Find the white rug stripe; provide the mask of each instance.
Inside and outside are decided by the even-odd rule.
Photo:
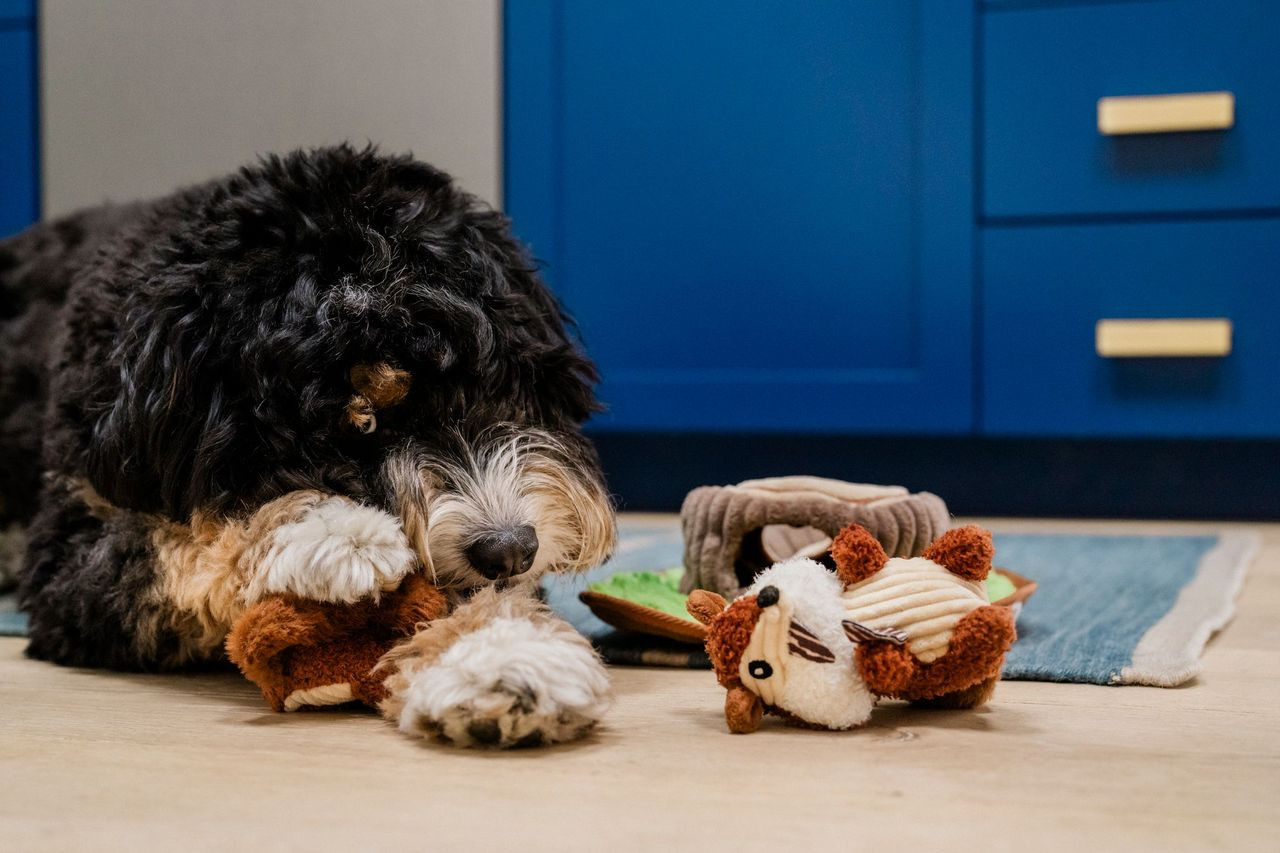
[[[1113,683],[1171,687],[1181,684],[1197,676],[1201,669],[1201,654],[1212,635],[1227,625],[1235,614],[1235,603],[1247,572],[1260,544],[1260,537],[1257,533],[1225,532],[1220,535],[1218,544],[1204,556],[1194,578],[1183,587],[1173,607],[1145,633],[1135,649],[1131,663],[1116,676]]]

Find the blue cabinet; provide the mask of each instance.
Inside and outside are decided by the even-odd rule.
[[[8,236],[32,223],[38,216],[38,177],[36,85],[36,39],[34,21],[34,0],[4,0],[0,5],[0,237]]]
[[[1017,2],[613,3],[544,0],[506,4],[506,206],[572,312],[603,371],[604,431],[705,430],[1067,437],[1280,437],[1280,347],[1272,319],[1280,315],[1280,5],[1266,0],[1146,0],[1142,2]],[[1226,317],[1234,323],[1234,351],[1220,359],[1103,359],[1093,346],[1099,319]],[[1096,128],[1099,97],[1230,90],[1235,97],[1236,125],[1226,130],[1107,137]]]
[[[601,396],[610,409],[594,423],[597,429],[681,429],[960,433],[973,429],[973,4],[882,0],[727,4],[705,0],[615,4],[582,0],[521,0],[505,4],[505,206],[579,326],[603,373]]]

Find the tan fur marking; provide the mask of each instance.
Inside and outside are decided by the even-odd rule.
[[[376,418],[373,405],[370,400],[362,395],[356,394],[351,397],[346,407],[345,414],[347,421],[359,431],[366,434],[372,432],[376,427]]]
[[[525,478],[529,485],[528,496],[545,509],[538,520],[538,530],[558,533],[543,544],[541,548],[560,551],[554,563],[556,571],[568,572],[585,571],[602,563],[613,553],[617,535],[616,519],[608,499],[595,482],[570,475],[548,442],[547,447],[540,447],[535,443],[525,453]]]
[[[427,515],[428,495],[433,488],[429,475],[421,470],[404,456],[397,454],[389,457],[384,467],[384,474],[390,482],[395,496],[395,502],[400,514],[401,525],[406,537],[428,574],[433,580],[437,579],[428,544],[429,525]]]
[[[77,496],[85,505],[91,515],[100,520],[106,520],[117,512],[117,507],[102,496],[95,489],[87,480],[80,478],[71,478],[68,482],[69,490]]]
[[[158,583],[151,592],[156,604],[173,608],[171,623],[185,638],[178,661],[207,658],[220,649],[231,626],[251,602],[244,595],[250,573],[261,561],[270,547],[272,534],[279,527],[297,520],[308,510],[329,496],[322,492],[298,491],[266,503],[247,519],[212,518],[198,513],[189,524],[159,521],[151,536],[157,553]]]
[[[357,393],[366,398],[374,409],[381,409],[393,406],[403,401],[408,394],[412,383],[412,377],[409,372],[395,367],[386,362],[379,362],[372,364],[357,364],[350,371],[350,380]]]

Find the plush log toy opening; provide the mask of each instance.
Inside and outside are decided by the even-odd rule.
[[[686,593],[696,588],[710,589],[731,599],[737,597],[759,572],[777,562],[803,555],[833,567],[828,553],[832,539],[849,524],[858,523],[873,533],[890,556],[914,557],[949,527],[949,515],[941,498],[927,492],[913,493],[902,487],[859,484],[815,477],[797,476],[745,481],[734,486],[709,486],[692,490],[681,509],[687,571],[680,587]]]
[[[821,530],[811,526],[798,526],[787,524],[771,524],[748,530],[743,534],[738,555],[734,562],[734,572],[740,586],[745,587],[751,584],[757,574],[775,563],[795,557],[803,557],[818,561],[834,572],[835,566],[830,554],[832,538]]]

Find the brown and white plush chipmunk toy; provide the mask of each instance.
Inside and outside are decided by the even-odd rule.
[[[833,573],[817,561],[801,558],[781,562],[760,573],[744,595],[728,606],[721,596],[701,589],[693,592],[686,603],[690,613],[708,627],[706,647],[720,682],[727,690],[725,713],[730,732],[754,732],[766,711],[797,724],[840,730],[865,724],[878,696],[903,698],[951,707],[971,707],[987,700],[997,681],[1005,652],[1014,639],[1013,616],[1006,608],[988,605],[984,584],[993,552],[988,532],[974,526],[948,532],[927,548],[922,557],[889,559],[876,539],[858,525],[850,525],[832,542]]]

